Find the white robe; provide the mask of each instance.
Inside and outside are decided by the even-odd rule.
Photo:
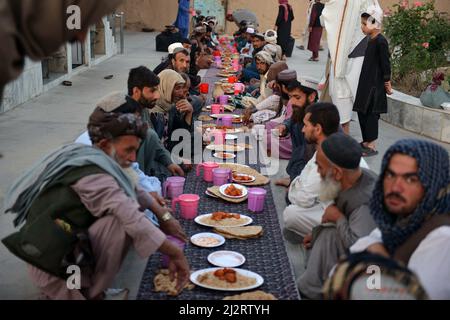
[[[331,0],[325,4],[321,19],[327,32],[327,38],[331,59],[331,67],[329,79],[329,92],[334,104],[338,107],[340,114],[342,124],[347,123],[351,120],[352,116],[353,104],[357,89],[364,57],[349,59],[349,55],[365,36],[362,32],[360,24],[360,16],[372,2],[369,0]]]

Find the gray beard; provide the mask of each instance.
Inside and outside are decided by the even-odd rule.
[[[321,179],[320,185],[320,189],[319,200],[323,202],[334,201],[338,196],[342,188],[340,183],[336,181],[331,177],[331,173],[327,173],[327,175],[325,179]]]
[[[123,168],[123,170],[130,179],[135,189],[138,185],[139,181],[139,177],[135,170],[131,167],[127,167],[129,168]]]

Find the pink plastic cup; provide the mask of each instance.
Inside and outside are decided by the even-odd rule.
[[[248,209],[252,212],[259,213],[257,212],[262,212],[264,209],[265,198],[267,193],[268,192],[264,189],[260,188],[250,188],[248,191]]]
[[[224,113],[224,106],[219,104],[213,104],[211,107],[211,114],[219,114]]]
[[[226,95],[222,95],[219,97],[219,101],[220,105],[224,106],[228,104],[228,99],[230,98]]]
[[[178,247],[183,251],[184,251],[185,246],[185,242],[175,237],[168,235],[167,238],[170,241]],[[162,268],[168,268],[170,260],[170,257],[166,255],[162,255],[161,258],[161,264]]]
[[[242,83],[235,83],[234,86],[235,93],[239,94],[240,93],[244,92],[245,90],[245,85]]]
[[[172,203],[172,211],[175,212],[176,210],[176,204],[179,203],[180,207],[181,216],[183,219],[190,220],[194,219],[197,216],[200,197],[196,194],[183,194],[173,200]]]
[[[221,121],[221,123],[223,126],[232,127],[232,123],[233,117],[232,115],[225,115],[219,118],[218,117],[216,124],[219,125]]]
[[[226,131],[224,130],[215,130],[214,133],[214,145],[221,145],[225,144]],[[218,126],[219,120],[219,119],[218,119],[217,124]]]
[[[214,186],[219,186],[219,187],[232,181],[232,173],[231,169],[215,168],[217,169],[213,169],[213,182]]]
[[[169,198],[173,199],[184,193],[183,192],[186,178],[180,177],[170,177],[164,182],[163,187],[163,195],[165,198]]]
[[[218,168],[219,168],[219,164],[212,162],[207,162],[197,165],[197,169],[196,173],[199,177],[201,168],[203,168],[204,172],[203,178],[205,182],[213,182],[213,174],[212,170]]]

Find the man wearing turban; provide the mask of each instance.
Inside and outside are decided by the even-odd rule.
[[[124,170],[130,167],[136,160],[136,154],[142,139],[146,138],[147,128],[137,115],[113,113],[97,108],[89,119],[88,130],[94,147],[78,144],[70,144],[60,148],[44,158],[16,181],[8,192],[5,199],[5,211],[18,215],[13,223],[22,229],[2,240],[9,250],[29,264],[29,273],[33,282],[45,296],[51,299],[104,299],[104,292],[112,283],[131,244],[142,258],[147,258],[158,250],[171,256],[169,268],[173,274],[177,273],[179,289],[186,283],[189,275],[189,266],[181,250],[168,241],[165,235],[146,218],[143,210],[149,209],[156,213],[157,207],[148,193],[141,189],[129,177]],[[74,266],[79,267],[81,279],[78,286],[72,290],[68,288],[67,281]]]

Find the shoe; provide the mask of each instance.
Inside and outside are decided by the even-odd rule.
[[[120,289],[110,288],[104,291],[104,300],[128,300],[129,293],[129,289],[124,288]]]
[[[362,156],[365,157],[370,157],[378,155],[378,151],[370,148],[367,148],[367,150],[363,150],[363,152]]]
[[[300,45],[296,47],[301,50],[305,50],[304,46],[303,45]]]

